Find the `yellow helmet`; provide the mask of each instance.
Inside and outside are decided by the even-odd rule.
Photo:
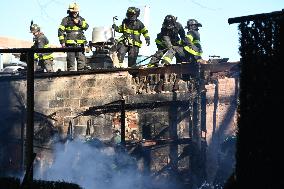
[[[69,6],[68,10],[71,12],[79,12],[79,5],[78,4],[74,2],[74,3],[69,4]]]

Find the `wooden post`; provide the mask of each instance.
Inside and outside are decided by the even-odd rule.
[[[26,167],[27,181],[28,185],[32,184],[33,176],[33,159],[34,154],[33,149],[34,127],[34,52],[30,51],[28,52],[27,53],[27,118],[26,139],[26,164],[25,169]]]
[[[177,118],[179,111],[179,109],[177,105],[173,104],[170,106],[169,107],[169,131],[170,139],[174,141],[177,141],[178,139],[178,130],[177,132],[178,122]],[[171,176],[176,176],[178,172],[178,144],[174,142],[170,144],[170,154],[169,152],[170,160],[170,165],[173,171]],[[176,101],[177,99],[177,93],[175,92],[173,92],[173,101]]]
[[[125,117],[126,119],[125,112],[125,100],[126,99],[122,98],[121,103],[121,143],[124,147],[125,145]]]
[[[194,80],[194,88],[196,93],[193,100],[192,121],[192,139],[191,148],[190,165],[191,169],[190,172],[190,178],[191,182],[190,184],[190,188],[196,188],[200,186],[200,182],[201,182],[200,178],[201,174],[200,168],[201,164],[200,160],[201,142],[201,131],[200,127],[201,125],[201,121],[200,96],[200,91],[201,93],[200,86],[200,66],[198,63],[196,66],[196,74]]]

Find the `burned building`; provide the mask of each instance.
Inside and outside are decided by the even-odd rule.
[[[197,67],[190,64],[181,64],[158,68],[110,68],[73,72],[35,73],[33,81],[34,91],[29,91],[29,79],[25,74],[0,78],[1,86],[1,102],[0,111],[2,115],[0,119],[1,125],[1,133],[6,133],[1,139],[1,150],[7,154],[1,156],[1,173],[16,172],[26,167],[26,162],[29,158],[26,152],[28,148],[36,152],[38,160],[52,162],[53,145],[55,140],[52,136],[57,136],[57,141],[66,142],[67,138],[92,139],[100,140],[103,144],[109,145],[115,131],[119,130],[121,134],[121,142],[129,155],[135,157],[139,165],[139,169],[144,172],[150,172],[153,178],[158,179],[166,178],[168,179],[177,178],[180,184],[193,188],[199,186],[206,181],[213,181],[219,166],[219,152],[221,143],[226,137],[234,134],[236,126],[238,90],[238,62],[228,62],[222,59],[214,62]],[[30,108],[28,103],[29,95],[34,95],[34,102]],[[30,131],[34,133],[33,142],[29,141]],[[28,124],[33,124],[33,132],[29,128]]]

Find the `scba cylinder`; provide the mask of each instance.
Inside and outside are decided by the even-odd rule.
[[[105,43],[110,42],[110,41],[113,37],[112,28],[110,27],[95,27],[93,28],[92,37],[92,42],[93,44],[100,43]]]

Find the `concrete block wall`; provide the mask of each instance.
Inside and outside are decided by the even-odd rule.
[[[34,110],[47,116],[53,114],[53,118],[57,121],[53,121],[54,126],[62,129],[63,133],[66,133],[70,120],[90,107],[104,104],[121,99],[121,95],[134,95],[135,93],[134,86],[131,85],[131,76],[126,72],[120,72],[118,73],[113,73],[89,75],[82,75],[61,77],[45,78],[35,78],[34,85]],[[15,80],[1,81],[0,107],[0,111],[3,116],[0,119],[0,123],[7,125],[14,125],[19,124],[18,118],[20,118],[21,112],[19,107],[26,108],[26,81],[24,80]],[[86,126],[87,121],[91,118],[80,116],[73,120],[76,126]],[[101,119],[103,125],[104,119]]]
[[[137,94],[139,89],[133,82],[132,76],[126,72],[112,73],[54,77],[50,78],[35,78],[35,111],[47,115],[54,114],[52,123],[56,127],[61,129],[62,133],[66,134],[69,123],[72,119],[76,127],[75,130],[78,135],[85,135],[87,121],[91,119],[93,120],[91,131],[95,137],[109,139],[112,135],[112,130],[119,127],[119,120],[115,120],[116,115],[102,115],[94,118],[90,117],[80,116],[74,119],[73,118],[90,107],[106,104],[121,99],[122,94],[129,97],[140,95],[140,98],[159,99],[164,95],[165,98],[172,93],[152,94]],[[217,80],[213,83],[206,85],[207,110],[206,115],[207,141],[208,145],[207,152],[207,163],[208,177],[213,180],[218,168],[218,152],[220,149],[220,145],[227,136],[231,135],[236,131],[237,123],[237,107],[238,89],[235,78],[228,78],[224,77]],[[2,116],[0,118],[1,132],[7,133],[7,138],[13,135],[20,136],[19,124],[23,118],[22,111],[26,105],[26,84],[25,80],[9,80],[0,82],[0,112]],[[143,117],[139,114],[147,112],[136,111],[126,113],[126,123],[127,129],[126,137],[138,140],[142,139],[141,135],[142,129],[137,126],[142,123]],[[188,121],[184,120],[179,124],[178,135],[181,139],[188,137]],[[168,119],[168,115],[167,111],[152,111],[155,115],[152,114],[148,121],[156,117]],[[158,160],[167,164],[167,154],[159,155],[162,159]],[[155,170],[159,170],[162,166],[154,164]],[[133,131],[138,131],[138,134],[133,137]],[[187,85],[182,80],[181,84]],[[154,153],[162,153],[160,150]],[[167,138],[167,134],[163,136]],[[186,89],[188,87],[181,87]]]
[[[220,167],[220,157],[221,151],[220,147],[223,141],[229,136],[235,135],[237,130],[237,114],[238,92],[238,80],[235,78],[225,78],[227,77],[217,80],[213,83],[206,85],[207,106],[206,107],[207,111],[206,112],[207,144],[207,171],[208,181],[213,183],[215,177],[217,172]]]
[[[48,106],[44,106],[47,107],[41,111],[48,114],[56,112],[56,116],[53,117],[58,120],[55,124],[57,126],[63,126],[63,132],[65,133],[70,120],[90,107],[95,106],[106,104],[121,99],[121,94],[128,95],[135,94],[134,86],[131,86],[131,79],[127,73],[127,72],[121,73],[88,75],[76,76],[65,78],[56,78],[51,86],[50,90],[49,90],[52,94],[48,100]],[[74,119],[74,124],[78,127],[83,126],[83,128],[79,129],[78,128],[79,133],[83,134],[87,123],[87,121],[91,118],[83,116],[79,116],[78,118]],[[95,126],[102,126],[106,125],[105,123],[108,119],[98,117],[96,120]],[[38,84],[41,85],[46,81],[40,80]],[[41,100],[37,100],[37,103],[41,104]],[[44,99],[44,97],[40,96],[39,95],[39,99]],[[107,132],[108,136],[111,133]],[[39,91],[40,95],[41,95],[41,91]]]

